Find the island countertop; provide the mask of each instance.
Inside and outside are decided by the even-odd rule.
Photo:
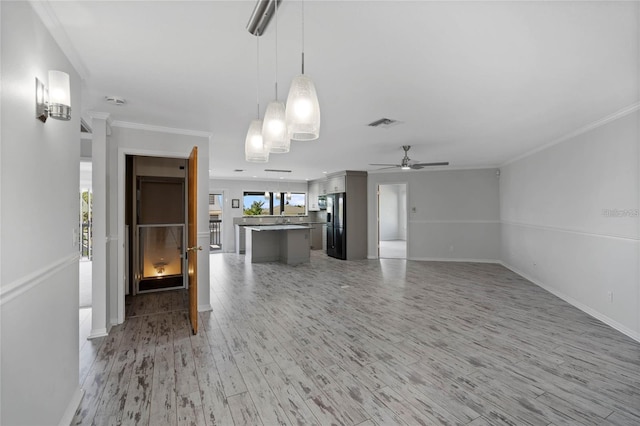
[[[245,225],[245,229],[250,229],[254,231],[280,231],[285,230],[306,229],[310,229],[313,227],[305,225],[301,225],[284,224],[280,225]]]

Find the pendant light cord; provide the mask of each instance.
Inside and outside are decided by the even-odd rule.
[[[302,24],[302,73],[304,76],[304,32],[305,34],[304,27],[304,0],[302,0],[301,3],[301,12],[302,16],[301,20]]]
[[[259,38],[260,36],[259,31],[256,35],[257,53],[256,58],[256,82],[257,80],[256,88],[256,92],[257,112],[257,118],[258,120],[260,116],[259,95]]]
[[[278,100],[278,0],[275,0],[275,16],[276,20],[275,37],[275,97],[276,103]]]

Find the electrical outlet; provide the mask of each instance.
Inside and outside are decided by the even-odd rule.
[[[454,252],[454,247],[452,244],[449,248],[449,252]]]
[[[244,224],[245,223],[247,222],[247,219],[245,218],[242,219]]]
[[[613,301],[613,293],[614,292],[610,291],[607,294],[608,300],[611,304]]]
[[[262,218],[259,218],[259,222],[261,223],[262,222]]]

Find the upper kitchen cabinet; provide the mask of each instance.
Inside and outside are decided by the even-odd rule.
[[[310,181],[308,185],[308,211],[320,211],[318,200],[320,193],[320,185],[319,181]]]
[[[346,192],[346,172],[342,172],[336,175],[328,176],[326,183],[326,193],[329,194],[338,193],[342,193]]]

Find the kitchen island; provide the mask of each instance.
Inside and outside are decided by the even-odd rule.
[[[252,263],[279,261],[286,264],[293,265],[310,262],[310,241],[309,236],[311,227],[306,225],[264,225],[262,226],[245,226],[245,251],[246,259]]]

